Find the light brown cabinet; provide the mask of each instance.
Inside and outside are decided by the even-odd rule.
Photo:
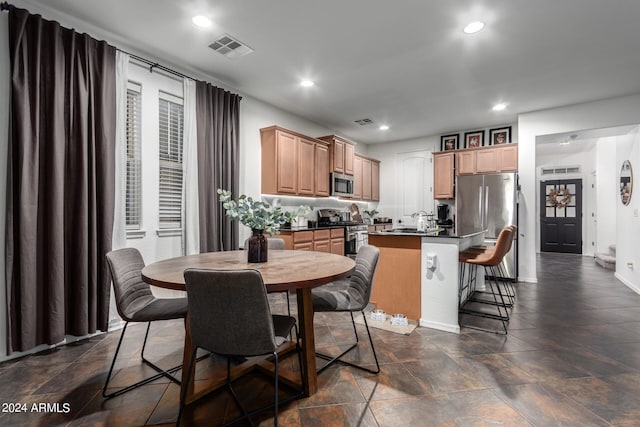
[[[332,229],[310,230],[292,230],[283,231],[277,236],[285,240],[285,249],[299,250],[316,251],[344,255],[344,247],[345,243],[344,236],[344,228],[330,228]]]
[[[328,135],[317,138],[319,139],[328,142],[330,146],[330,156],[331,160],[330,165],[330,171],[350,175],[354,175],[354,156],[355,152],[354,145],[349,141],[336,135]]]
[[[371,201],[380,201],[380,162],[372,159],[371,164]]]
[[[363,157],[362,162],[362,200],[371,200],[372,191],[371,160]]]
[[[510,172],[517,171],[518,165],[518,156],[517,152],[518,148],[517,144],[505,144],[507,145],[494,146],[475,149],[461,150],[457,152],[456,175]]]
[[[434,199],[454,199],[454,173],[455,159],[454,152],[433,153],[434,165]]]
[[[363,198],[363,183],[362,178],[363,162],[361,156],[354,156],[353,164],[354,174],[354,182],[353,199],[360,200]]]
[[[388,224],[381,224],[369,225],[368,228],[368,232],[373,232],[380,231],[393,228],[393,225],[390,223],[386,223]]]
[[[329,166],[328,143],[276,126],[270,127],[261,129],[262,154],[261,173],[261,192],[267,194],[280,194],[310,196],[329,196]]]
[[[354,156],[354,192],[353,199],[357,200],[374,201],[379,201],[379,180],[380,162],[377,160],[357,155]]]
[[[315,144],[315,196],[328,197],[330,194],[330,182],[329,178],[330,168],[329,149],[328,145],[320,144]]]

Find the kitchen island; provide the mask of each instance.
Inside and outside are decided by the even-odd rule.
[[[415,229],[395,229],[368,233],[369,243],[381,249],[371,297],[371,302],[388,314],[403,313],[410,319],[419,321],[420,326],[456,333],[460,331],[458,320],[458,293],[459,273],[458,262],[459,252],[475,245],[482,245],[484,238],[484,231],[462,236],[455,235],[451,229],[425,232],[419,232]]]

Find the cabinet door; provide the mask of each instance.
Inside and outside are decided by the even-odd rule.
[[[331,253],[339,255],[344,255],[344,250],[345,242],[343,237],[339,238],[332,238],[331,241]]]
[[[333,172],[345,173],[344,169],[345,147],[345,143],[341,141],[335,140],[332,145],[333,167]]]
[[[320,252],[331,253],[331,245],[330,240],[326,240],[314,241],[313,245],[314,251]]]
[[[298,151],[298,190],[296,194],[314,196],[315,178],[315,171],[314,167],[315,163],[315,142],[301,138],[299,138]]]
[[[376,201],[380,201],[380,188],[379,184],[380,168],[380,163],[376,161],[371,161],[371,200]]]
[[[354,156],[354,186],[353,199],[362,199],[363,186],[362,173],[363,166],[362,157]]]
[[[499,171],[498,160],[498,150],[491,148],[476,151],[476,173],[494,173]]]
[[[433,155],[434,163],[434,199],[450,199],[454,198],[454,153],[438,153]]]
[[[371,160],[363,158],[362,161],[362,200],[371,200],[372,196],[372,188],[371,171],[372,169]]]
[[[344,173],[350,175],[354,175],[354,163],[353,165],[355,151],[353,145],[348,143],[344,143]]]
[[[518,169],[518,146],[516,145],[510,144],[505,146],[501,146],[499,149],[500,154],[499,156],[500,172],[516,172]]]
[[[456,175],[473,174],[476,172],[476,151],[462,151],[456,153],[457,157],[456,162]]]
[[[315,144],[315,196],[330,196],[330,166],[329,147],[321,144]]]
[[[283,193],[297,194],[297,190],[298,138],[293,135],[281,131],[277,131],[276,139],[277,149],[277,191]]]
[[[301,243],[296,243],[293,245],[293,249],[296,250],[301,250],[312,251],[314,250],[313,246],[313,242],[305,242]]]

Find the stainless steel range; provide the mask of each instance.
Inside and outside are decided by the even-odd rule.
[[[349,220],[346,219],[350,218],[349,212],[341,212],[334,209],[320,209],[318,212],[318,227],[344,227],[345,243],[345,255],[351,257],[355,257],[357,251],[363,244],[363,236],[366,237],[366,232],[368,231],[368,227],[365,223]]]

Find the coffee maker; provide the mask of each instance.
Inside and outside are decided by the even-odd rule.
[[[449,214],[449,205],[443,204],[439,204],[437,207],[438,216],[437,223],[440,226],[453,226],[453,222],[452,220],[448,218]]]

